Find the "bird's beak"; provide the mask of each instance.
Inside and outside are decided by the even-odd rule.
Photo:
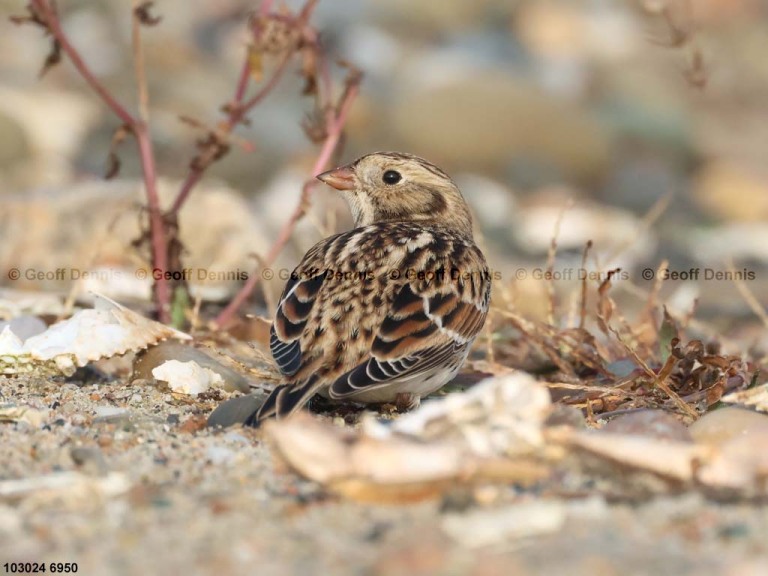
[[[338,190],[353,190],[356,186],[355,178],[353,170],[348,166],[343,166],[322,173],[316,176],[316,178],[328,185]]]

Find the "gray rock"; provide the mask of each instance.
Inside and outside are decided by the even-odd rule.
[[[105,405],[103,406],[96,406],[94,410],[95,414],[94,421],[93,419],[94,424],[101,423],[120,423],[129,421],[131,415],[130,411],[123,408]]]
[[[265,399],[265,394],[249,394],[227,400],[218,406],[211,414],[208,419],[208,426],[225,428],[237,424],[241,424],[262,405]]]
[[[629,434],[683,442],[693,442],[690,430],[676,418],[670,414],[661,410],[652,410],[648,409],[620,415],[612,419],[603,429],[606,432],[617,434]]]

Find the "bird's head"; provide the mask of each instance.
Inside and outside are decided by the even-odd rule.
[[[472,224],[470,212],[458,188],[446,173],[426,160],[407,154],[392,152],[377,152],[362,157],[351,163],[320,174],[317,178],[332,187],[342,192],[350,207],[357,227],[382,222],[421,222],[451,227],[471,238]]]

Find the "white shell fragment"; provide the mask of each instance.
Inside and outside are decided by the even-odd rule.
[[[754,406],[755,409],[764,412],[768,412],[768,383],[757,387],[730,393],[721,398],[722,402],[734,404],[741,404],[749,406]]]
[[[467,512],[446,514],[442,523],[442,528],[458,545],[468,548],[478,548],[541,535],[559,532],[563,527],[567,518],[567,508],[561,501],[539,501],[523,502],[501,508],[471,510]]]
[[[169,360],[152,370],[152,375],[158,380],[167,382],[170,388],[175,392],[192,395],[197,395],[206,391],[213,386],[222,387],[224,383],[223,378],[215,372],[207,368],[202,367],[194,361],[181,362],[177,360]]]
[[[373,436],[393,434],[424,440],[442,438],[458,433],[474,454],[486,456],[525,454],[543,445],[542,427],[551,409],[551,399],[548,389],[527,373],[518,372],[485,379],[463,393],[450,395],[438,400],[427,401],[416,411],[403,415],[390,426],[385,426],[371,416],[363,422],[364,430]]]
[[[361,433],[357,434],[320,421],[302,412],[284,420],[266,423],[265,428],[280,456],[299,473],[345,496],[366,501],[405,501],[433,496],[457,483],[494,481],[527,483],[537,481],[548,475],[551,468],[537,457],[543,445],[542,426],[551,405],[548,390],[527,374],[518,373],[486,379],[467,392],[452,394],[443,399],[428,401],[416,411],[402,417],[389,426],[370,418],[364,420]]]
[[[279,456],[298,473],[343,496],[364,501],[407,501],[436,496],[459,484],[537,482],[549,477],[554,470],[585,478],[599,477],[617,490],[663,492],[685,489],[726,496],[765,497],[768,474],[768,452],[754,448],[768,444],[768,433],[763,427],[748,435],[739,435],[720,445],[685,442],[640,435],[610,433],[602,430],[587,431],[567,426],[549,426],[545,421],[552,407],[547,387],[523,372],[490,377],[466,391],[432,401],[388,424],[369,416],[363,420],[361,429],[355,431],[337,427],[302,412],[284,420],[265,422],[265,430]],[[563,520],[558,510],[544,510],[542,518],[521,532],[555,529]],[[513,512],[498,519],[500,529],[514,534],[519,516]],[[475,533],[471,522],[460,521],[456,526],[445,526],[449,533]],[[484,545],[492,539],[490,535],[478,533],[477,546]]]
[[[29,374],[44,375],[71,375],[78,368],[97,360],[120,355],[145,348],[171,337],[184,340],[192,339],[189,335],[144,317],[103,296],[95,295],[95,309],[80,310],[70,318],[54,325],[41,334],[29,338],[23,342],[7,326],[0,335],[0,374],[7,375]]]

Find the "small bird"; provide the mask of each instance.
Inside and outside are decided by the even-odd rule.
[[[277,308],[270,339],[271,353],[285,380],[245,422],[253,427],[270,417],[284,418],[299,409],[316,393],[332,400],[365,403],[392,403],[405,408],[417,407],[421,398],[437,390],[452,379],[466,360],[470,347],[483,326],[490,302],[491,277],[484,256],[473,240],[471,212],[456,185],[445,172],[422,158],[398,152],[377,152],[316,177],[343,194],[354,217],[355,229],[322,240],[308,251],[287,282]]]

